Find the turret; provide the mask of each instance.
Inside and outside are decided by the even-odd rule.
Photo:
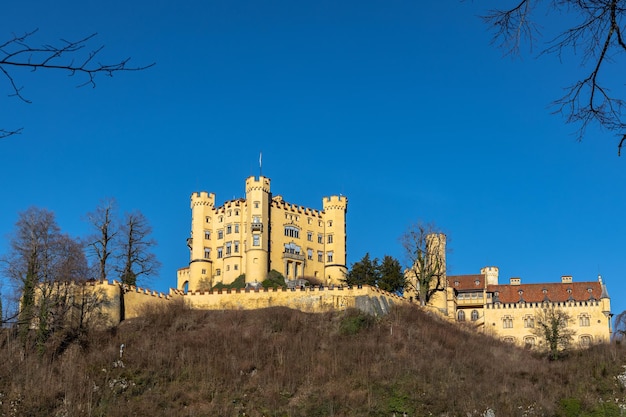
[[[246,179],[246,196],[247,208],[245,221],[248,226],[248,231],[246,243],[246,282],[262,282],[266,277],[270,269],[269,261],[270,239],[270,206],[271,202],[270,185],[270,179],[262,176],[256,177],[252,176]]]
[[[347,268],[346,264],[347,260],[346,223],[347,205],[348,201],[345,196],[330,196],[323,199],[325,241],[324,246],[325,251],[324,258],[325,263],[324,272],[324,277],[327,284],[340,284],[344,278],[347,272]]]
[[[192,193],[190,199],[190,205],[192,212],[191,237],[187,240],[190,251],[189,273],[187,276],[189,280],[188,287],[191,290],[196,290],[201,280],[211,279],[212,275],[212,263],[205,252],[205,247],[210,246],[206,240],[210,235],[212,229],[215,200],[215,193],[200,192],[198,193]],[[183,289],[185,282],[178,282],[178,288]]]
[[[499,271],[498,267],[492,266],[488,266],[481,269],[479,272],[485,276],[485,285],[498,285],[498,281]]]

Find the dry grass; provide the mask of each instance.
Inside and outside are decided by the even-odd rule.
[[[624,398],[623,390],[615,379],[626,364],[626,352],[618,345],[597,346],[585,351],[572,353],[561,361],[552,362],[537,354],[506,345],[482,335],[460,329],[414,308],[398,308],[380,320],[364,317],[355,311],[329,314],[308,314],[283,308],[275,308],[253,311],[191,311],[181,305],[147,311],[145,318],[130,320],[110,331],[94,332],[59,349],[59,340],[52,339],[45,355],[23,353],[17,340],[9,333],[1,335],[0,346],[3,360],[0,364],[0,414],[8,416],[244,416],[391,416],[394,412],[411,416],[479,416],[490,407],[499,416],[563,416],[562,400],[574,399],[585,409],[592,410],[600,400],[613,401]],[[120,344],[126,345],[120,361]]]

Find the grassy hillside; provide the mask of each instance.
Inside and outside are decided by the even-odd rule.
[[[482,416],[489,408],[498,416],[616,416],[626,396],[616,377],[625,370],[626,353],[621,345],[606,345],[568,354],[562,361],[548,361],[545,356],[509,346],[479,334],[453,326],[412,307],[398,308],[382,319],[375,319],[352,312],[315,315],[279,308],[251,311],[191,311],[178,304],[167,310],[148,311],[145,318],[128,321],[109,331],[93,332],[69,343],[60,337],[52,338],[45,354],[23,352],[12,334],[4,333],[0,342],[0,410],[4,416],[269,416],[390,416],[405,413],[409,416]],[[120,361],[120,344],[126,345]]]

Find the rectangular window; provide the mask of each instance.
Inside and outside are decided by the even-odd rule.
[[[323,244],[323,236],[322,234],[318,234],[318,243]]]
[[[255,246],[260,246],[260,235],[256,234],[254,234],[253,237],[253,241],[252,245]]]
[[[257,209],[259,208],[260,204],[260,202],[256,201],[253,204],[254,208]]]
[[[308,260],[313,260],[313,250],[311,249],[307,249],[307,256]]]
[[[226,271],[229,271],[230,269],[230,265],[227,265],[226,267]]]
[[[223,230],[218,230],[218,239],[223,239]]]
[[[323,262],[323,252],[319,251],[318,250],[317,256],[318,254],[318,262]]]
[[[210,217],[206,216],[208,217],[205,217],[205,221],[206,223],[210,223]]]
[[[503,328],[513,328],[513,319],[509,316],[505,316],[503,319]]]
[[[327,262],[331,263],[332,261],[333,263],[333,253],[334,252],[331,251],[327,252]]]
[[[226,245],[226,255],[231,255],[232,251],[232,244],[231,242],[227,242]]]
[[[230,234],[232,231],[232,225],[227,225],[226,228],[226,234]]]
[[[219,259],[223,258],[223,247],[222,249],[221,247],[217,249],[217,258]]]
[[[238,270],[238,265],[234,265],[234,270]]]
[[[525,318],[524,316],[524,327],[527,328],[534,328],[534,317],[530,316],[526,316]]]
[[[204,238],[207,240],[210,240],[211,238],[211,234],[209,230],[205,230],[204,234]]]
[[[590,319],[588,315],[584,314],[579,317],[579,325],[582,327],[590,326]]]
[[[234,225],[235,230],[234,231],[235,233],[239,233],[239,225],[238,223]]]
[[[329,244],[333,243],[333,235],[328,235],[327,238],[327,243]]]
[[[235,241],[234,244],[234,253],[239,253],[239,241]]]
[[[207,247],[205,247],[204,250],[204,258],[206,259],[210,259],[210,257],[211,249]]]
[[[202,269],[201,271],[202,275],[206,275],[206,269]]]
[[[217,269],[216,271],[216,275],[219,276],[221,275],[221,269]]]
[[[312,242],[313,240],[313,233],[311,232],[307,232],[307,240]]]

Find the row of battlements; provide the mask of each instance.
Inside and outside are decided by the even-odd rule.
[[[330,291],[353,292],[365,289],[367,289],[385,296],[400,300],[405,300],[404,298],[396,294],[390,293],[375,287],[359,285],[355,286],[332,285],[326,286],[321,285],[317,286],[303,286],[295,288],[251,288],[239,289],[241,288],[231,289],[227,288],[203,291],[188,291],[186,294],[183,290],[175,289],[170,289],[171,294],[188,296],[203,295],[235,294],[250,293],[304,292],[317,292]]]
[[[322,211],[302,206],[295,204],[289,203],[281,199],[273,199],[271,203],[273,207],[280,208],[284,210],[288,210],[294,212],[300,213],[306,215],[313,216],[321,218],[322,216]]]
[[[532,309],[550,307],[566,308],[577,307],[599,306],[599,300],[589,300],[587,301],[576,301],[554,302],[531,302],[505,303],[495,302],[492,304],[486,304],[485,309]]]

